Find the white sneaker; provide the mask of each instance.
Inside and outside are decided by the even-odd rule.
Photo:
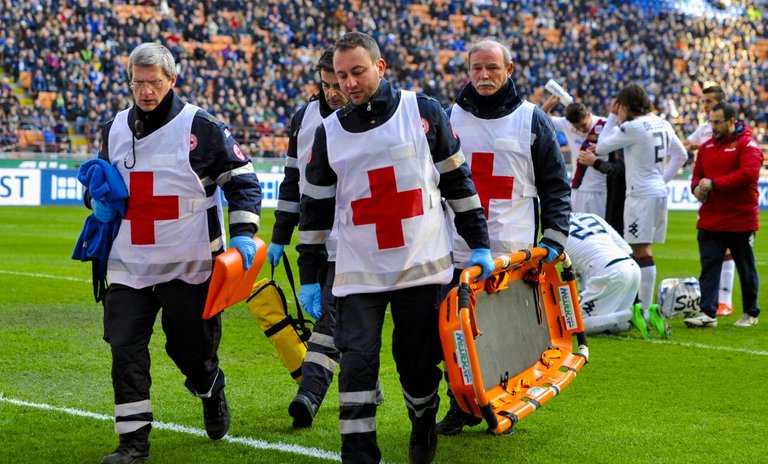
[[[702,313],[690,318],[685,319],[684,322],[689,328],[696,328],[713,327],[717,327],[717,319],[713,318],[702,312]]]
[[[733,325],[737,327],[748,327],[757,325],[758,321],[758,317],[753,317],[747,314],[744,314],[742,318],[735,322]]]

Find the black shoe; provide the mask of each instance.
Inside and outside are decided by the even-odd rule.
[[[106,456],[101,460],[101,464],[130,464],[135,463],[149,459],[149,441],[148,436],[151,426],[146,426],[134,432],[119,435],[120,439],[120,443],[116,450],[111,454]]]
[[[409,443],[409,460],[410,464],[431,464],[436,454],[437,444],[437,436],[433,427],[428,435],[426,439],[419,439],[415,431],[411,432]]]
[[[222,438],[227,434],[230,424],[230,413],[228,404],[223,388],[209,398],[202,398],[205,428],[210,439],[214,440],[218,440]]]
[[[468,414],[461,410],[453,408],[451,408],[443,419],[436,426],[436,432],[441,435],[450,436],[454,436],[460,434],[464,426],[474,426],[479,424],[483,421],[481,419]]]
[[[306,428],[311,427],[318,408],[308,397],[300,393],[299,392],[291,402],[288,409],[289,414],[293,419],[293,427],[300,428]]]

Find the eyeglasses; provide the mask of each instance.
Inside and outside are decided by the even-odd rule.
[[[129,84],[131,89],[140,89],[146,86],[150,87],[152,89],[159,90],[166,81],[165,79],[158,79],[160,80],[142,81],[131,81]]]
[[[709,121],[712,126],[719,125],[727,122],[730,121],[730,117],[729,119],[721,120],[711,120]]]

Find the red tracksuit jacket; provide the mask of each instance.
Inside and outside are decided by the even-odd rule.
[[[743,123],[737,122],[736,131],[720,140],[710,139],[703,143],[699,149],[692,176],[691,189],[694,189],[702,178],[713,179],[713,189],[709,194],[706,202],[700,206],[697,228],[709,231],[722,232],[746,232],[758,230],[758,183],[760,168],[763,162],[763,156],[756,141],[752,137],[751,129]]]

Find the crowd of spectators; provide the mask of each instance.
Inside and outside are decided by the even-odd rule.
[[[12,147],[16,146],[18,139],[17,131],[20,127],[20,115],[18,114],[19,108],[18,102],[13,94],[7,78],[0,82],[0,150],[6,147]]]
[[[730,100],[739,105],[740,117],[754,127],[761,142],[768,143],[766,103],[759,94],[768,90],[768,60],[756,56],[756,42],[768,35],[768,20],[759,9],[747,8],[746,1],[732,1],[737,13],[715,17],[691,15],[663,8],[649,8],[625,1],[501,0],[430,1],[388,0],[275,0],[198,2],[186,0],[132,1],[128,3],[153,7],[146,18],[120,15],[119,5],[104,1],[0,0],[0,66],[16,81],[24,71],[32,78],[27,91],[34,99],[43,91],[55,94],[47,109],[38,99],[31,105],[22,105],[4,82],[0,94],[0,124],[3,145],[14,144],[14,129],[25,125],[50,131],[55,140],[62,140],[70,126],[97,148],[100,122],[132,104],[125,69],[128,52],[141,42],[159,40],[177,54],[178,72],[177,90],[186,98],[230,124],[250,154],[259,155],[263,137],[284,136],[291,114],[309,98],[315,77],[314,68],[319,51],[347,31],[360,30],[377,38],[388,66],[386,77],[402,88],[420,90],[448,105],[468,74],[462,53],[480,35],[493,35],[505,38],[514,52],[514,77],[520,92],[534,98],[548,79],[555,78],[596,113],[603,115],[616,91],[631,81],[642,82],[660,113],[674,122],[681,135],[688,135],[699,122],[697,95],[709,82],[724,86]],[[222,48],[205,47],[224,36],[230,38]],[[418,15],[410,3],[424,3]]]

